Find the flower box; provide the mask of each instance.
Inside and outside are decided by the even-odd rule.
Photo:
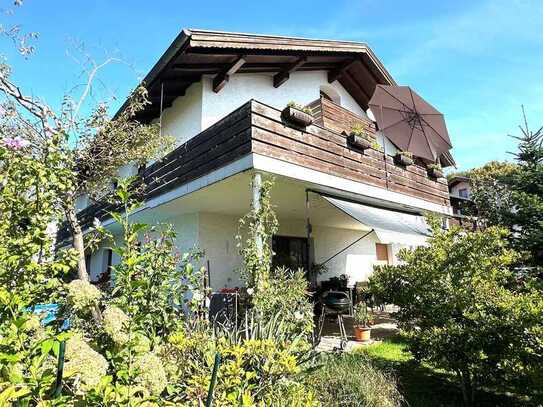
[[[364,150],[372,148],[373,142],[362,136],[352,133],[347,136],[347,138],[348,144],[354,147]]]
[[[428,170],[428,175],[433,178],[442,178],[444,175],[444,173],[441,167],[435,166],[430,167],[429,165]]]
[[[401,153],[397,153],[394,157],[394,162],[398,165],[405,166],[409,166],[414,164],[414,161],[412,156],[411,155],[404,152],[399,152]]]
[[[304,128],[312,124],[313,120],[311,114],[303,112],[303,111],[291,106],[287,106],[282,112],[281,117],[287,122],[296,126]]]

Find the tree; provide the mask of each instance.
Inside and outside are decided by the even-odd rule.
[[[94,84],[101,70],[110,64],[118,61],[114,58],[107,58],[102,64],[88,58],[83,69],[87,79],[78,94],[66,94],[60,109],[56,110],[48,103],[36,97],[27,95],[11,80],[11,67],[5,63],[0,65],[0,95],[4,97],[0,102],[10,118],[13,128],[4,127],[6,137],[14,139],[23,137],[20,130],[24,128],[24,142],[31,144],[34,150],[45,151],[58,157],[62,170],[57,176],[62,177],[62,188],[57,189],[55,206],[62,209],[72,235],[72,243],[78,254],[78,278],[87,281],[89,277],[85,262],[85,245],[82,228],[76,215],[75,201],[78,196],[87,194],[96,200],[105,200],[111,189],[112,178],[116,176],[119,168],[128,163],[143,164],[149,160],[161,157],[172,145],[171,138],[161,133],[156,125],[139,123],[135,116],[149,103],[145,86],[139,86],[130,96],[125,108],[113,118],[108,117],[108,104],[103,101],[90,100]],[[32,55],[34,48],[28,41],[37,37],[37,33],[24,34],[18,26],[0,31],[16,44],[18,51],[27,58]]]
[[[491,162],[480,168],[471,171],[471,177],[473,185],[472,196],[478,209],[478,215],[482,224],[489,226],[504,226],[510,231],[508,238],[513,248],[521,254],[520,264],[531,269],[536,274],[540,272],[543,264],[543,127],[536,131],[530,130],[524,115],[524,125],[519,127],[522,135],[515,137],[518,141],[518,150],[514,155],[516,164]]]
[[[460,382],[466,405],[473,405],[476,388],[487,378],[506,379],[537,369],[543,361],[541,345],[543,302],[541,292],[532,287],[518,289],[515,275],[510,269],[510,265],[517,260],[518,255],[508,247],[506,240],[508,233],[504,228],[490,227],[480,231],[468,232],[456,227],[446,231],[440,229],[437,223],[433,221],[433,235],[428,246],[419,247],[412,251],[402,250],[399,256],[403,263],[399,265],[377,267],[369,283],[374,294],[385,301],[400,306],[396,315],[400,326],[406,333],[411,350],[417,359],[427,361],[436,366],[455,372]]]

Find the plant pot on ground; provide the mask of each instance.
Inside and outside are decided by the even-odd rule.
[[[311,109],[302,106],[294,102],[289,102],[287,106],[283,110],[281,114],[282,118],[289,123],[299,127],[306,127],[312,124],[313,120]]]
[[[442,167],[438,164],[430,164],[427,166],[428,174],[429,176],[435,178],[442,178],[444,175]]]
[[[356,340],[362,342],[368,342],[371,338],[371,325],[373,321],[372,317],[369,313],[365,302],[362,301],[355,305],[353,312],[353,319],[354,331]]]
[[[399,151],[394,157],[394,161],[397,165],[408,166],[413,165],[414,163],[413,157],[411,152],[405,151]]]

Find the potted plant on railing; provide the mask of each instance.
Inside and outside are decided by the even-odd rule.
[[[373,317],[369,314],[366,302],[362,301],[355,305],[353,312],[353,323],[354,327],[355,337],[357,341],[366,342],[371,339],[371,325],[373,322]]]
[[[360,123],[355,123],[352,127],[350,132],[347,138],[348,143],[353,146],[360,149],[364,150],[374,148],[376,141],[375,137]]]
[[[436,163],[432,163],[427,166],[428,174],[430,177],[437,178],[442,178],[444,175],[442,167],[438,164]]]
[[[300,127],[306,127],[310,125],[313,121],[312,110],[297,103],[291,100],[283,110],[281,115],[283,119],[290,123]]]
[[[394,156],[394,160],[396,164],[404,166],[409,166],[414,164],[413,156],[411,152],[407,151],[400,151]]]

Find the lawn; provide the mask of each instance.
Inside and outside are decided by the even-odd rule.
[[[405,341],[399,336],[394,336],[386,339],[382,342],[362,348],[356,351],[364,354],[368,357],[379,367],[395,376],[398,383],[399,389],[405,400],[405,404],[413,407],[462,406],[462,395],[454,380],[454,376],[448,373],[425,364],[417,363],[408,351]],[[497,393],[490,390],[482,390],[477,393],[477,401],[480,406],[510,406],[523,406],[532,405],[513,397]]]

